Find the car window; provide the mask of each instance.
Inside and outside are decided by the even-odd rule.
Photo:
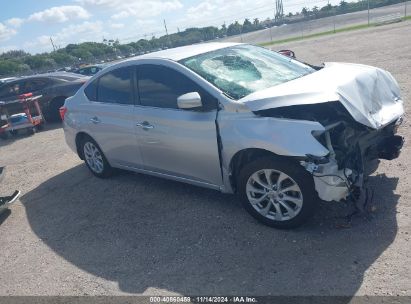
[[[132,68],[120,68],[112,71],[100,77],[98,81],[97,94],[97,101],[100,102],[110,103],[127,104],[133,104],[132,79]]]
[[[6,85],[0,86],[0,99],[3,98],[10,96],[11,86],[12,85],[8,84]]]
[[[205,53],[181,60],[180,63],[184,65],[217,87],[230,97],[234,99],[240,99],[254,92],[278,85],[306,75],[316,71],[309,66],[301,63],[267,49],[250,45],[237,45],[232,47],[224,48],[214,51]]]
[[[202,110],[209,110],[217,108],[217,100],[209,94],[197,84],[184,75],[172,69],[163,66],[155,65],[142,65],[138,67],[138,84],[140,101],[141,105],[164,108],[170,108],[174,109],[178,108],[177,103],[177,98],[181,95],[191,92],[198,92],[201,97],[203,105]]]
[[[97,101],[97,87],[98,79],[96,79],[87,85],[87,86],[84,90],[84,92],[87,97],[90,101]]]
[[[6,98],[19,95],[23,93],[21,93],[21,88],[23,83],[20,81],[15,81],[17,82],[10,83],[1,87],[0,92],[0,97]]]
[[[31,80],[27,80],[24,85],[23,89],[24,93],[34,92],[40,90],[44,89],[47,85],[47,80],[45,79],[33,79]]]

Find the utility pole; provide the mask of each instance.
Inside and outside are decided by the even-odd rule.
[[[270,37],[271,41],[270,39],[271,42],[273,40],[272,31],[272,27],[271,25],[269,29],[270,33]]]
[[[52,37],[50,37],[50,39],[53,49],[53,51],[56,51],[56,48],[52,39]]]
[[[404,17],[407,17],[407,0],[405,0],[404,3]]]
[[[165,19],[163,19],[164,23],[164,25],[167,37],[168,37],[168,32]]]
[[[370,26],[370,0],[367,1],[368,9],[368,26]]]
[[[301,25],[301,37],[303,40],[304,36],[304,31],[303,22],[299,22]]]
[[[171,42],[169,37],[167,28],[165,19],[163,19],[164,23],[164,25],[165,29],[168,42],[169,46],[171,46]]]

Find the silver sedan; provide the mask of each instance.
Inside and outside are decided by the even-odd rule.
[[[365,200],[367,176],[377,168],[379,159],[392,159],[398,157],[404,139],[396,134],[404,109],[398,85],[390,73],[377,68],[362,65],[338,63],[327,63],[322,66],[309,65],[257,46],[229,43],[208,43],[166,50],[132,58],[104,69],[92,78],[60,109],[67,143],[85,162],[92,173],[99,177],[109,177],[113,172],[113,168],[125,169],[180,181],[229,193],[237,193],[249,213],[265,224],[279,228],[288,228],[300,225],[314,212],[319,201],[333,202],[352,201],[359,209]]]

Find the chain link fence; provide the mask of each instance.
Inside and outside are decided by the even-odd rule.
[[[267,44],[278,42],[285,42],[289,40],[342,31],[346,30],[400,21],[411,14],[411,1],[405,1],[405,2],[383,7],[368,9],[366,1],[364,10],[355,12],[337,15],[311,20],[302,20],[302,17],[298,20],[291,18],[285,19],[285,24],[266,28],[262,30],[219,39],[219,41],[238,42],[257,44]],[[287,20],[291,22],[287,24]]]

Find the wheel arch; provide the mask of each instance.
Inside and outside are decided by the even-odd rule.
[[[75,142],[77,153],[81,160],[84,160],[84,156],[83,152],[81,148],[81,144],[82,140],[88,137],[94,140],[88,133],[82,131],[78,133],[77,133],[75,138]]]
[[[65,101],[68,97],[69,96],[58,95],[60,96],[55,96],[51,99],[49,101],[45,109],[45,113],[44,113],[48,119],[49,120],[54,121],[58,121],[60,118],[59,111],[58,111],[61,106],[63,106]]]
[[[246,148],[236,152],[230,160],[228,169],[229,171],[230,184],[235,193],[237,190],[237,179],[242,168],[248,163],[259,158],[266,157],[282,158],[286,158],[290,159],[290,157],[281,156],[271,151],[265,149],[259,148]]]

